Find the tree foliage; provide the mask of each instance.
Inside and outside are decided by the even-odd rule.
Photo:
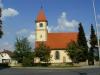
[[[78,40],[77,41],[79,46],[83,53],[82,52],[83,55],[81,56],[84,56],[83,61],[85,61],[87,59],[88,51],[87,41],[85,35],[83,27],[81,23],[79,25],[79,29]]]
[[[48,47],[42,42],[42,44],[41,42],[37,48],[35,48],[35,57],[39,57],[40,59],[40,61],[47,62],[47,64],[50,60],[50,48]]]
[[[94,51],[92,47],[89,49],[88,57],[88,61],[89,65],[94,65]]]
[[[2,38],[3,33],[0,29],[0,38]]]
[[[0,37],[1,39],[3,34],[2,27],[2,20],[0,18]]]
[[[76,63],[78,63],[82,61],[84,57],[82,53],[83,53],[79,46],[76,42],[73,42],[69,43],[68,48],[66,48],[66,52],[67,50],[68,54],[73,62],[74,63],[78,62]]]
[[[14,52],[15,56],[14,57],[17,61],[18,59],[18,62],[23,64],[25,66],[29,66],[29,62],[31,64],[33,59],[33,54],[32,49],[29,42],[28,42],[27,38],[21,38],[23,39],[17,38],[15,44],[15,50]],[[30,60],[31,61],[29,61],[29,60]]]
[[[97,44],[97,36],[96,36],[94,28],[92,24],[91,25],[91,30],[90,41],[91,47],[95,47]]]
[[[93,25],[91,23],[91,29],[90,40],[90,44],[91,46],[89,50],[89,54],[88,59],[90,62],[94,62],[94,59],[98,60],[99,56],[99,53],[98,55],[96,51],[96,55],[93,54],[95,54],[95,50],[98,50],[98,48],[96,48],[97,42],[97,38]]]
[[[2,19],[1,21],[2,13],[2,9],[0,7],[0,37],[1,39],[3,34],[2,27]]]

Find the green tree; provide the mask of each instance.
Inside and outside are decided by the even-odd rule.
[[[79,26],[79,30],[78,39],[77,41],[79,46],[83,53],[80,54],[84,54],[81,56],[83,56],[83,60],[81,61],[86,61],[87,60],[88,50],[87,42],[84,31],[82,24],[80,22]]]
[[[1,18],[2,14],[1,16],[2,10],[0,7],[0,37],[1,39],[3,34],[2,27],[2,22]]]
[[[97,36],[96,36],[94,28],[92,24],[91,25],[91,30],[90,41],[91,47],[93,47],[94,48],[97,44]]]
[[[29,42],[28,42],[27,38],[21,38],[23,39],[17,38],[15,44],[14,58],[17,60],[18,60],[18,62],[23,64],[23,66],[30,66],[32,62],[34,55],[33,57],[32,49]]]
[[[37,48],[35,48],[35,56],[40,58],[40,62],[41,61],[48,63],[50,60],[50,48],[48,47],[42,42],[42,44],[41,42]]]
[[[92,47],[89,49],[88,57],[88,61],[89,65],[94,65],[94,51]]]
[[[67,50],[68,54],[70,57],[73,63],[79,63],[83,58],[82,54],[83,56],[82,51],[81,49],[80,49],[78,44],[76,42],[72,42],[70,43],[69,44],[67,49],[66,47],[66,52]]]
[[[94,59],[96,59],[97,61],[98,57],[99,56],[95,56],[94,53],[96,51],[94,51],[96,48],[97,42],[97,38],[93,25],[91,23],[91,29],[90,42],[91,47],[89,51],[89,56],[88,60],[92,62],[94,62]]]
[[[28,54],[28,56],[23,58],[23,63],[22,61],[23,66],[29,66],[27,67],[35,65],[34,64],[34,52],[31,52],[29,56]]]
[[[2,34],[3,34],[1,30],[0,32],[0,38],[2,38]]]

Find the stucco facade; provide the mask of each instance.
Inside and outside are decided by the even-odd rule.
[[[47,41],[47,22],[36,22],[36,26],[35,39],[37,41]],[[41,25],[43,26],[40,26]]]
[[[51,58],[50,63],[71,63],[72,62],[67,53],[66,50],[51,50],[50,54]],[[59,59],[56,59],[56,52],[59,52]]]

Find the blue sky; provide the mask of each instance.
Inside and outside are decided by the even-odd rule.
[[[49,26],[48,27],[49,31],[58,32],[68,32],[77,31],[77,26],[79,22],[82,22],[87,38],[90,34],[90,26],[92,23],[95,27],[94,16],[92,2],[92,0],[41,0],[43,1],[39,0],[2,0],[3,8],[3,28],[4,34],[2,39],[0,39],[0,48],[1,50],[4,49],[14,50],[14,44],[16,40],[15,40],[17,36],[24,36],[28,37],[29,41],[34,45],[34,38],[35,24],[35,20],[38,13],[40,9],[41,5],[42,4],[48,21]],[[97,15],[97,19],[98,25],[100,22],[100,0],[95,0],[95,3]],[[98,26],[100,27],[99,24]]]

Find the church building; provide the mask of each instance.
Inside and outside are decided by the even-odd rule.
[[[36,25],[35,38],[35,45],[37,45],[41,42],[44,42],[46,46],[48,46],[51,50],[50,49],[50,54],[51,58],[50,59],[50,63],[68,63],[72,62],[69,56],[68,55],[68,54],[65,49],[66,49],[66,48],[70,42],[78,40],[77,39],[77,32],[51,32],[49,33],[47,28],[48,24],[48,21],[45,15],[45,13],[43,9],[44,8],[41,8],[36,18],[36,22],[35,20]]]

